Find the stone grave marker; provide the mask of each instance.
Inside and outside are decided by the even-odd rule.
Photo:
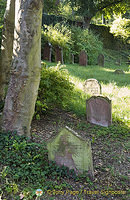
[[[117,69],[113,72],[116,74],[125,74],[125,72],[121,69]]]
[[[86,103],[87,120],[88,122],[102,126],[107,127],[112,124],[112,116],[111,109],[112,111],[111,106],[111,99],[110,101],[107,97],[97,96],[93,96],[87,100]]]
[[[95,79],[87,79],[84,84],[84,88],[83,86],[84,90],[84,92],[88,94],[96,95],[100,95],[101,93],[101,84]]]
[[[44,47],[43,55],[43,59],[51,62],[52,48],[52,47],[51,43],[46,43]]]
[[[92,158],[91,143],[89,140],[85,140],[83,139],[75,132],[68,127],[67,126],[61,130],[57,135],[56,137],[50,139],[47,143],[48,154],[49,160],[54,161],[60,166],[64,166],[63,165],[69,168],[69,169],[73,169],[76,173],[77,174],[81,173],[86,172],[90,175],[93,176],[93,167]]]
[[[103,54],[99,54],[98,59],[98,65],[104,67],[104,55]]]
[[[87,66],[87,61],[88,63],[87,59],[88,61],[87,55],[85,51],[81,51],[79,57],[79,65],[83,66]]]
[[[55,62],[59,62],[60,60],[61,64],[63,64],[63,49],[61,47],[57,46],[55,46]]]
[[[71,64],[74,64],[74,54],[70,54],[70,58]]]

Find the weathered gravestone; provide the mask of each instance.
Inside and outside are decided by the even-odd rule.
[[[71,64],[74,64],[74,54],[70,54],[70,58]]]
[[[96,95],[100,95],[101,93],[101,84],[95,79],[87,79],[84,84],[84,92],[88,94]]]
[[[52,45],[50,43],[46,43],[44,47],[43,55],[43,59],[51,62],[52,49]]]
[[[99,54],[98,59],[98,65],[104,67],[104,55],[103,54]]]
[[[55,48],[55,62],[59,62],[60,61],[62,65],[63,63],[63,49],[61,47],[57,46]]]
[[[49,160],[54,161],[60,166],[64,165],[70,169],[72,169],[77,173],[75,174],[86,172],[92,176],[93,176],[93,165],[92,160],[91,143],[89,140],[85,140],[83,139],[75,132],[68,127],[67,127],[63,129],[62,129],[55,138],[50,139],[47,143],[48,153]]]
[[[79,57],[79,65],[83,66],[87,66],[87,59],[88,61],[87,55],[85,51],[81,51]]]
[[[116,74],[125,74],[125,72],[121,69],[117,69],[113,72]]]
[[[102,126],[107,127],[112,124],[111,103],[111,99],[110,101],[107,97],[97,96],[93,96],[87,100],[86,103],[87,120],[88,122]]]

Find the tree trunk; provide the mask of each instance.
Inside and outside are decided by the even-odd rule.
[[[15,15],[15,28],[13,48],[13,58],[11,74],[10,82],[5,102],[4,110],[3,115],[3,129],[6,131],[17,131],[17,134],[21,135],[25,134],[26,136],[30,136],[30,127],[35,108],[35,104],[37,96],[40,79],[41,63],[41,32],[42,10],[42,0],[27,0],[29,1],[21,0],[16,0],[15,4],[16,8]]]
[[[10,71],[12,59],[13,49],[14,29],[15,10],[15,0],[8,0],[7,3],[4,19],[4,25],[2,35],[1,53],[0,64],[0,101],[3,100],[4,100],[5,94],[5,89],[9,82],[10,75]]]
[[[85,29],[89,29],[90,25],[91,17],[89,17],[85,16],[84,19],[84,27]]]

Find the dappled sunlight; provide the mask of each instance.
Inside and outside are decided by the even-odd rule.
[[[73,76],[71,76],[70,81],[74,84],[77,89],[83,90],[83,87],[84,81],[80,80],[80,79]]]
[[[127,87],[119,87],[114,83],[110,83],[106,85],[104,84],[102,84],[102,87],[103,95],[108,97],[108,98],[112,100],[112,112],[114,115],[115,116],[119,118],[123,121],[127,123],[128,123],[129,118],[130,106],[130,89]]]
[[[109,72],[114,72],[115,70],[110,69],[106,68],[102,68],[101,70]]]

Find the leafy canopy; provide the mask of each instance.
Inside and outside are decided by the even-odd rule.
[[[115,12],[117,13],[124,12],[126,10],[128,2],[127,0],[86,0],[88,1],[80,0],[65,0],[63,1],[67,3],[69,2],[71,6],[74,10],[77,15],[82,15],[84,17],[89,16],[87,17],[92,18],[97,12],[101,12],[106,14],[109,15]]]

